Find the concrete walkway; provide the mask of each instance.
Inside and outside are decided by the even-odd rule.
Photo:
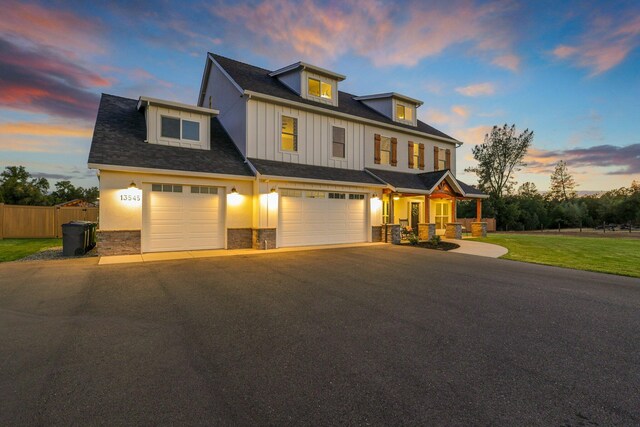
[[[468,239],[457,240],[451,239],[446,239],[449,241],[460,245],[460,248],[449,251],[449,252],[495,258],[505,255],[509,251],[505,248],[498,245],[480,242]]]
[[[184,251],[162,252],[127,255],[105,256],[100,257],[99,265],[151,262],[158,261],[203,258],[223,257],[243,255],[262,255],[276,253],[292,252],[314,250],[344,248],[384,245],[386,243],[380,242],[374,243],[365,243],[349,244],[327,245],[296,247],[272,249],[268,250],[243,249],[233,250],[218,249],[214,250]]]

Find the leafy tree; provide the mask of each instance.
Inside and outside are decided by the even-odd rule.
[[[99,196],[99,191],[98,187],[90,187],[86,189],[83,189],[83,194],[82,198],[86,201],[91,203],[95,203],[98,200]],[[79,188],[82,189],[82,187]]]
[[[7,204],[24,205],[44,205],[48,204],[49,200],[47,193],[49,186],[49,182],[44,178],[33,178],[24,166],[8,166],[0,175],[0,200]]]
[[[503,127],[494,126],[490,134],[485,135],[484,143],[476,146],[472,150],[474,158],[478,163],[476,167],[469,167],[464,171],[476,173],[480,188],[496,200],[510,193],[515,184],[514,173],[520,170],[522,166],[526,166],[523,160],[533,140],[533,131],[526,130],[516,136],[515,124],[509,127],[506,123]]]
[[[572,176],[569,172],[565,160],[560,160],[557,164],[551,178],[550,190],[548,196],[551,200],[566,201],[576,198],[576,193],[575,188],[578,186]]]
[[[52,192],[51,196],[53,204],[57,204],[66,202],[77,199],[83,199],[85,190],[81,187],[75,187],[71,182],[67,180],[56,182],[55,186],[56,190]]]

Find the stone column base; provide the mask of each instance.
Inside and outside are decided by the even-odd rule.
[[[251,228],[228,228],[227,231],[227,249],[244,249],[253,247],[253,233]]]
[[[485,222],[472,222],[471,225],[471,233],[472,237],[486,237],[487,235],[487,223]]]
[[[418,237],[420,241],[427,241],[429,240],[436,234],[435,223],[419,223],[418,226]]]
[[[446,238],[455,239],[462,239],[462,224],[460,223],[447,223],[446,226],[445,232],[445,236]]]
[[[254,249],[264,250],[269,249],[276,249],[276,228],[260,228],[258,229],[252,229],[252,245]]]
[[[97,240],[97,252],[99,256],[124,255],[141,254],[141,230],[98,230],[96,238]]]
[[[384,241],[383,235],[382,232],[382,226],[372,226],[372,242],[379,242]]]
[[[401,240],[400,225],[398,224],[385,224],[385,237],[386,235],[385,242],[395,244],[400,244]]]

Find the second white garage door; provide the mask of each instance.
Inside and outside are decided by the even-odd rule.
[[[365,194],[291,190],[281,190],[280,206],[280,226],[278,232],[280,236],[280,246],[297,246],[348,243],[367,242],[367,214]]]
[[[143,252],[149,252],[212,249],[224,248],[223,229],[223,224],[220,205],[220,197],[217,187],[176,185],[168,184],[152,184],[152,191],[147,195],[143,216],[144,220],[143,231]]]

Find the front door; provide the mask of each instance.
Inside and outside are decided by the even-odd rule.
[[[435,203],[435,222],[437,230],[444,230],[446,227],[446,223],[450,222],[449,215],[450,209],[450,205],[448,201],[440,201]]]
[[[410,209],[410,223],[412,230],[417,230],[418,228],[420,209],[420,203],[418,202],[411,202]]]

